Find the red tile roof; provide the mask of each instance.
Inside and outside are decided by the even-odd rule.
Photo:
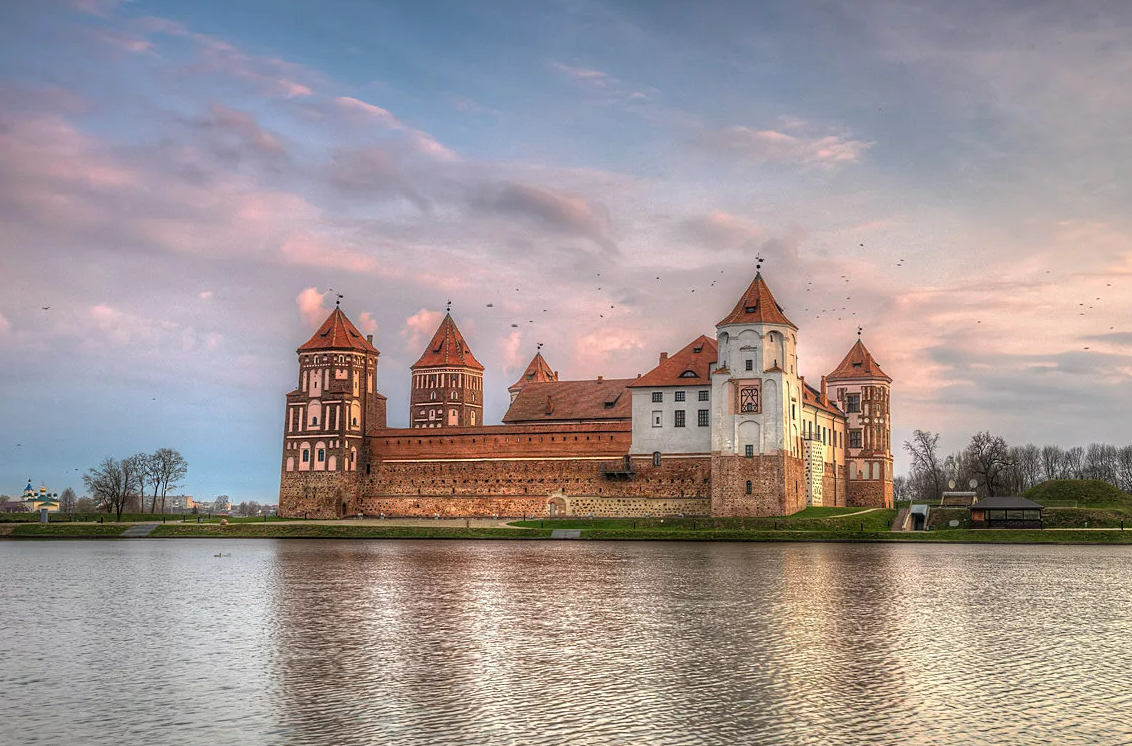
[[[859,338],[847,355],[831,374],[827,375],[827,381],[854,379],[882,379],[891,383],[891,378],[885,374]]]
[[[822,402],[820,391],[806,383],[803,388],[803,403],[811,405],[819,409],[833,414],[840,417],[846,417],[843,411],[830,399],[827,404]]]
[[[509,393],[521,388],[528,383],[537,382],[547,382],[558,381],[558,376],[556,372],[552,371],[550,367],[542,356],[540,352],[536,352],[536,354],[529,364],[520,378],[517,382],[508,388]]]
[[[782,324],[797,330],[797,327],[785,316],[782,308],[777,303],[767,285],[759,272],[729,315],[719,322],[717,326],[732,324],[759,323]]]
[[[709,365],[717,360],[717,341],[705,335],[701,335],[681,350],[668,358],[646,374],[630,383],[630,387],[647,387],[685,385],[710,385]]]
[[[630,421],[632,412],[631,395],[626,388],[635,379],[598,379],[600,380],[532,382],[525,384],[502,419],[505,424],[524,422],[616,420]]]
[[[298,348],[298,351],[339,349],[350,349],[378,353],[376,349],[357,329],[337,306],[310,339]]]
[[[482,371],[485,367],[476,360],[450,314],[446,314],[423,354],[411,369],[433,367],[464,367]]]

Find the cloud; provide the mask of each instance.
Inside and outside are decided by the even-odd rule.
[[[415,353],[423,348],[439,326],[444,317],[442,313],[421,308],[418,312],[406,318],[405,323],[401,330],[401,335],[405,341],[410,353]]]
[[[312,328],[317,328],[325,319],[330,310],[322,305],[327,293],[320,293],[315,286],[303,289],[295,299],[299,312],[305,323]]]
[[[507,336],[503,338],[501,345],[501,354],[503,365],[503,370],[507,372],[524,369],[528,360],[524,359],[521,346],[522,342],[522,336],[521,332],[517,330],[513,330]]]
[[[67,0],[68,5],[78,11],[105,18],[111,16],[117,8],[134,0]]]
[[[0,313],[0,335],[6,335],[10,333],[12,327],[11,323],[7,318],[7,317]]]
[[[352,97],[345,96],[333,99],[333,102],[342,113],[354,116],[365,122],[375,123],[387,129],[403,133],[412,147],[417,152],[442,161],[455,159],[455,153],[442,145],[427,133],[407,125],[385,109]]]
[[[342,192],[369,201],[379,197],[401,197],[423,212],[427,212],[433,208],[433,201],[421,193],[411,182],[406,170],[389,151],[383,148],[370,148],[343,150],[335,153],[327,173],[330,182]]]
[[[677,232],[679,237],[696,242],[710,249],[723,250],[752,248],[764,238],[765,232],[763,228],[744,218],[730,214],[721,210],[714,210],[705,215],[685,219],[678,225]]]
[[[284,150],[277,138],[269,132],[261,128],[255,118],[247,112],[231,108],[219,103],[212,103],[208,116],[200,120],[200,125],[205,131],[216,134],[222,144],[224,152],[229,158],[238,158],[240,154],[249,150],[270,158],[277,158],[284,155]]]
[[[610,216],[604,205],[589,200],[581,195],[556,191],[548,188],[528,186],[512,183],[503,183],[487,186],[473,196],[471,202],[474,207],[488,212],[522,218],[546,228],[565,234],[587,238],[613,255],[619,252],[610,235],[611,231]]]
[[[203,291],[199,293],[200,299],[205,300],[210,300],[213,296],[213,291],[207,290],[208,291]]]
[[[872,142],[851,139],[841,135],[829,135],[821,137],[806,137],[773,130],[756,130],[741,126],[732,127],[706,132],[702,135],[703,142],[710,147],[757,162],[781,162],[830,166],[859,162],[865,152],[873,146]]]
[[[376,320],[370,312],[366,311],[360,314],[357,321],[358,328],[365,334],[376,334],[379,326]]]
[[[560,63],[553,63],[551,67],[563,73],[572,80],[576,82],[598,87],[605,87],[617,81],[606,73],[598,70],[579,67],[568,66]]]

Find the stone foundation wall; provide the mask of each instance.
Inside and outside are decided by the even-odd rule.
[[[827,461],[823,478],[823,507],[845,507],[847,498],[847,471],[844,465],[837,466]],[[835,479],[834,472],[835,467],[837,471]]]
[[[360,483],[357,472],[283,472],[279,498],[279,514],[283,517],[327,519],[356,514],[360,506]]]
[[[786,456],[782,451],[773,455],[765,455],[748,458],[744,456],[713,454],[711,458],[711,515],[719,517],[754,516],[769,516],[784,515],[787,503],[785,489]],[[751,495],[746,493],[746,481],[752,481]],[[801,473],[804,488],[804,467]]]
[[[553,494],[568,496],[674,498],[709,497],[711,486],[711,460],[707,458],[664,458],[660,466],[653,466],[651,458],[630,460],[637,473],[631,476],[603,475],[602,464],[621,464],[621,460],[581,459],[469,460],[400,462],[385,461],[372,467],[369,475],[363,477],[363,495],[367,498],[406,497],[547,497]]]
[[[894,507],[893,496],[893,486],[891,481],[883,480],[850,480],[847,486],[847,504],[851,507],[865,507],[890,508]]]
[[[367,516],[406,517],[487,517],[498,516],[502,518],[532,517],[536,518],[573,516],[602,518],[613,517],[676,516],[708,516],[710,511],[710,499],[686,499],[597,497],[591,496],[533,495],[524,497],[438,497],[434,496],[412,497],[372,497],[361,500],[362,510]]]

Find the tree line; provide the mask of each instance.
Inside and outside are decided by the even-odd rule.
[[[1036,484],[1053,479],[1092,479],[1106,482],[1127,493],[1132,492],[1132,445],[1120,447],[1102,442],[1066,448],[1056,445],[1008,445],[1004,438],[985,431],[975,433],[965,448],[943,457],[938,449],[939,434],[918,429],[903,445],[912,459],[910,474],[893,479],[897,499],[936,499],[949,489],[948,483],[954,481],[957,490],[967,490],[971,479],[976,479],[978,491],[987,496],[1020,494]]]
[[[150,502],[149,513],[157,512],[159,499],[161,513],[165,511],[166,498],[170,490],[177,489],[178,483],[187,476],[188,462],[175,448],[161,448],[151,454],[142,453],[120,459],[108,456],[97,466],[90,469],[83,475],[83,481],[95,504],[108,512],[114,512],[120,521],[123,510],[135,500],[139,500],[143,510],[148,496]]]

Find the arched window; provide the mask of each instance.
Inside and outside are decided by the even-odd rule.
[[[302,462],[307,464],[310,460],[310,451],[307,449],[303,449],[302,454]]]
[[[661,466],[661,452],[657,451],[652,454],[652,460],[653,466]]]
[[[753,484],[751,480],[747,480],[746,483],[746,494],[750,495],[751,493],[752,495]]]

